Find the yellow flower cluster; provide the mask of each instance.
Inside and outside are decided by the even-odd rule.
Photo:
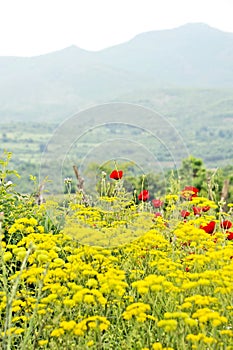
[[[191,316],[195,319],[199,319],[197,320],[202,324],[204,324],[208,322],[212,322],[210,323],[215,327],[220,325],[223,323],[227,323],[227,321],[228,321],[226,317],[220,315],[219,312],[212,310],[208,308],[201,308],[203,309],[199,309]]]
[[[233,244],[218,228],[213,236],[200,229],[200,224],[209,217],[192,217],[187,223],[175,218],[157,221],[149,213],[139,213],[129,208],[120,210],[117,206],[117,200],[105,201],[106,208],[87,208],[79,204],[71,205],[71,220],[59,234],[49,233],[40,225],[40,221],[33,218],[19,218],[8,230],[11,236],[10,242],[2,241],[1,248],[1,272],[0,311],[3,319],[1,333],[5,343],[11,335],[14,343],[21,349],[26,339],[32,339],[35,347],[58,349],[64,345],[68,350],[93,348],[110,349],[144,349],[155,350],[197,348],[229,349],[233,344],[232,321],[233,311],[231,303],[233,288]],[[178,207],[178,197],[169,195],[167,199],[169,203],[169,216],[173,206]],[[214,204],[203,200],[196,205],[208,204],[214,213]],[[80,235],[90,244],[85,245],[76,238]],[[53,210],[58,210],[57,206],[53,204]]]
[[[85,332],[87,332],[91,330],[106,331],[109,327],[110,326],[110,322],[105,318],[107,317],[97,316],[91,316],[93,317],[88,317],[77,323],[73,320],[69,321],[62,321],[59,328],[55,329],[50,333],[51,337],[58,337],[62,336],[65,332],[72,332],[74,335],[79,336],[84,336]]]
[[[163,287],[163,282],[166,280],[164,276],[153,275],[149,275],[143,280],[137,281],[132,283],[132,287],[137,289],[140,294],[144,294],[149,292],[149,290],[152,291],[158,291],[162,289]]]
[[[163,347],[163,345],[159,342],[155,342],[157,343],[152,344],[152,350],[173,350],[173,348],[171,347]],[[151,350],[148,348],[144,348],[141,350]]]
[[[138,322],[144,322],[147,318],[150,319],[156,320],[156,318],[146,314],[151,308],[149,304],[145,304],[140,302],[136,303],[134,303],[128,306],[123,314],[123,318],[126,320],[131,320],[133,317],[134,316]]]
[[[157,324],[158,327],[161,328],[162,328],[167,332],[175,331],[177,327],[178,324],[177,320],[173,319],[168,319],[164,320],[160,320]]]
[[[30,233],[34,233],[35,231],[35,226],[36,228],[36,232],[44,233],[44,227],[39,225],[38,224],[37,220],[34,218],[21,218],[16,220],[15,221],[15,222],[11,227],[8,232],[10,233],[8,234],[13,234],[17,232]]]
[[[215,338],[206,336],[205,334],[199,333],[198,334],[194,335],[196,334],[189,334],[186,336],[186,340],[191,341],[193,343],[200,343],[209,344],[207,345],[215,344],[217,342]]]

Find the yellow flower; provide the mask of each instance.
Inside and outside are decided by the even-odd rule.
[[[55,258],[53,262],[53,265],[56,266],[63,266],[65,263],[63,259],[59,258]]]
[[[10,261],[12,258],[12,253],[8,251],[4,253],[3,258],[4,262]]]
[[[39,310],[36,312],[40,315],[45,315],[46,313],[46,309],[42,309],[40,310]]]
[[[13,312],[17,312],[21,310],[21,307],[19,306],[13,306],[12,309]]]
[[[39,225],[38,227],[37,225],[37,228],[39,232],[40,233],[44,233],[44,227]]]
[[[167,312],[164,314],[164,318],[166,319],[177,318],[187,318],[189,315],[187,313],[183,312],[177,312],[169,313],[171,312]]]
[[[80,326],[78,326],[74,328],[73,333],[78,336],[83,336],[84,334],[84,332]]]
[[[23,247],[17,247],[12,250],[13,254],[17,256],[19,254],[22,252],[26,255],[26,249]]]
[[[162,344],[159,342],[158,343],[154,343],[152,346],[152,349],[155,350],[162,350],[163,348]]]
[[[200,342],[202,342],[206,344],[212,344],[217,342],[215,338],[211,337],[207,337],[205,334],[199,333],[196,335],[192,334],[188,334],[186,337],[186,340],[190,340],[190,341],[195,343]]]
[[[87,342],[87,346],[90,347],[94,345],[94,341],[92,340],[91,340]]]
[[[189,333],[186,337],[186,340],[190,340],[192,342],[197,342],[203,339],[204,339],[205,335],[201,333],[196,334],[198,335],[190,334]]]
[[[193,312],[192,318],[196,318],[202,323],[207,323],[209,320],[213,326],[217,326],[223,323],[225,323],[227,322],[227,318],[223,316],[220,316],[219,312],[214,311],[208,308],[198,309],[194,314]]]
[[[23,261],[26,255],[26,250],[22,251],[24,250],[22,250],[18,252],[16,256],[16,259],[19,261]]]
[[[232,337],[233,337],[233,330],[229,329],[225,330],[221,330],[220,333],[222,335],[226,335]]]
[[[198,325],[198,321],[190,318],[185,318],[184,320],[185,324],[186,324],[191,327],[194,327]]]
[[[23,333],[24,331],[25,333],[25,329],[21,328],[17,328],[14,330],[14,334],[18,335]]]
[[[39,340],[38,342],[39,346],[43,346],[47,344],[48,344],[48,340]]]
[[[11,234],[12,234],[18,231],[22,232],[24,229],[24,225],[22,224],[15,223],[15,225],[14,223],[8,231],[10,235]]]
[[[137,321],[142,322],[144,322],[145,321],[147,317],[146,312],[149,311],[150,311],[150,305],[139,302],[138,303],[134,303],[128,306],[123,314],[123,318],[126,320],[130,320],[134,315],[136,317]]]
[[[203,340],[204,343],[207,344],[213,344],[217,342],[217,340],[215,338],[211,337],[209,337],[205,336]]]
[[[34,233],[35,231],[33,227],[29,226],[25,228],[25,232],[28,233]]]
[[[73,330],[75,328],[76,324],[76,322],[72,320],[70,321],[63,321],[60,323],[60,327],[67,331]]]
[[[166,330],[167,332],[176,330],[177,326],[177,324],[178,324],[176,320],[170,319],[166,319],[168,320],[162,320],[157,323],[157,326],[160,328],[164,328],[165,332]]]
[[[181,305],[181,309],[190,309],[192,307],[192,303],[188,302],[186,302]]]
[[[34,218],[30,218],[28,223],[30,224],[28,225],[34,226],[38,225],[38,223],[36,219]]]
[[[54,329],[51,333],[50,335],[53,337],[59,337],[64,334],[64,329],[62,328],[57,328],[59,329]]]
[[[87,284],[86,282],[87,287],[92,288],[97,288],[98,284],[97,280],[93,278],[90,278],[87,282]]]
[[[65,298],[64,300],[63,298],[63,304],[68,307],[72,307],[75,306],[75,301],[74,300]]]
[[[99,324],[99,328],[102,332],[103,331],[107,330],[110,324],[110,322],[108,323],[101,323]]]
[[[91,328],[95,329],[96,327],[96,322],[92,321],[93,322],[88,322],[88,327]]]
[[[47,262],[50,260],[48,255],[46,254],[39,254],[37,257],[38,262],[42,263]]]
[[[99,329],[100,331],[107,330],[110,325],[110,323],[107,319],[106,317],[100,316],[92,316],[85,319],[80,322],[74,327],[73,332],[74,334],[79,336],[83,336],[85,332],[91,329]]]
[[[51,294],[46,297],[41,299],[41,303],[47,304],[52,302],[58,298],[58,295],[55,293],[53,293]]]
[[[149,275],[143,280],[136,281],[132,283],[132,287],[137,289],[140,294],[145,294],[149,292],[149,290],[154,291],[158,291],[162,289],[163,288],[163,284],[165,284],[168,289],[168,287],[170,288],[172,284],[168,284],[164,276],[153,275]],[[158,262],[155,264],[158,265]],[[163,260],[163,264],[164,266],[164,262]]]
[[[91,304],[95,304],[96,302],[94,296],[90,294],[86,294],[85,296],[84,294],[83,301],[84,303]]]

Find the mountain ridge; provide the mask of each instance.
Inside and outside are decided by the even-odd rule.
[[[139,34],[127,42],[98,51],[87,51],[73,45],[51,53],[30,57],[0,56],[0,111],[1,121],[8,120],[31,120],[35,118],[41,121],[45,119],[53,121],[57,121],[88,105],[118,100],[123,96],[132,95],[134,91],[173,88],[219,89],[224,88],[233,88],[233,33],[228,33],[201,23],[191,23],[176,28],[157,31],[152,31]]]
[[[190,22],[192,23],[187,23],[176,27],[164,29],[145,31],[142,32],[135,35],[130,39],[122,42],[118,44],[111,45],[102,49],[97,50],[93,50],[85,49],[81,47],[74,44],[69,45],[69,46],[45,53],[40,54],[31,56],[27,56],[7,55],[0,55],[0,57],[11,58],[19,58],[28,59],[49,55],[55,53],[57,53],[68,50],[77,50],[93,54],[102,52],[109,49],[115,48],[135,40],[136,39],[146,34],[147,35],[152,35],[156,33],[165,33],[172,32],[189,29],[196,28],[212,30],[212,32],[218,33],[217,32],[226,34],[231,35],[233,36],[233,32],[225,31],[202,22]]]

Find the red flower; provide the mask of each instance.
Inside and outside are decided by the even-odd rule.
[[[202,212],[207,212],[210,208],[210,206],[206,206],[202,207]]]
[[[199,207],[195,207],[194,205],[193,210],[194,215],[201,215],[202,212],[207,212],[210,208],[210,206]]]
[[[202,208],[200,207],[193,207],[193,211],[194,215],[200,215],[202,210]]]
[[[123,175],[123,171],[122,170],[116,171],[118,170],[113,170],[110,175],[110,178],[116,180],[117,180],[121,179]]]
[[[188,217],[190,214],[191,213],[185,210],[182,210],[181,212],[181,216],[184,218]]]
[[[142,192],[138,195],[138,199],[142,201],[147,201],[149,198],[149,191],[148,190],[145,190],[141,191]]]
[[[191,186],[185,186],[185,187],[181,192],[181,196],[185,199],[192,200],[193,197],[197,197],[197,193],[200,191],[195,187]]]
[[[229,240],[233,240],[233,232],[227,231],[226,233],[228,234],[227,239]]]
[[[220,224],[221,228],[226,229],[228,229],[232,227],[232,222],[228,220],[224,220],[226,221],[222,221]]]
[[[153,214],[155,215],[153,216],[158,217],[162,217],[162,214],[159,212],[157,212]]]
[[[162,207],[163,203],[164,202],[159,199],[154,199],[151,201],[153,205],[155,208],[159,208]]]
[[[202,229],[207,233],[212,234],[214,231],[216,223],[214,221],[210,221],[207,225],[203,226],[202,224],[200,227]]]

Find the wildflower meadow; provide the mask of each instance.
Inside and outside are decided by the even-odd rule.
[[[233,203],[223,203],[201,195],[200,189],[187,182],[185,187],[170,186],[165,195],[158,197],[144,186],[132,195],[124,189],[124,171],[116,168],[110,173],[102,174],[99,197],[93,202],[80,190],[72,194],[68,192],[63,199],[47,197],[39,206],[35,199],[35,193],[24,195],[8,179],[9,175],[18,176],[16,171],[8,170],[9,153],[5,153],[0,162],[0,233],[1,237],[0,252],[0,299],[1,327],[0,348],[4,350],[31,350],[35,349],[70,350],[105,349],[165,350],[206,349],[233,350]],[[66,180],[67,187],[71,181]]]

